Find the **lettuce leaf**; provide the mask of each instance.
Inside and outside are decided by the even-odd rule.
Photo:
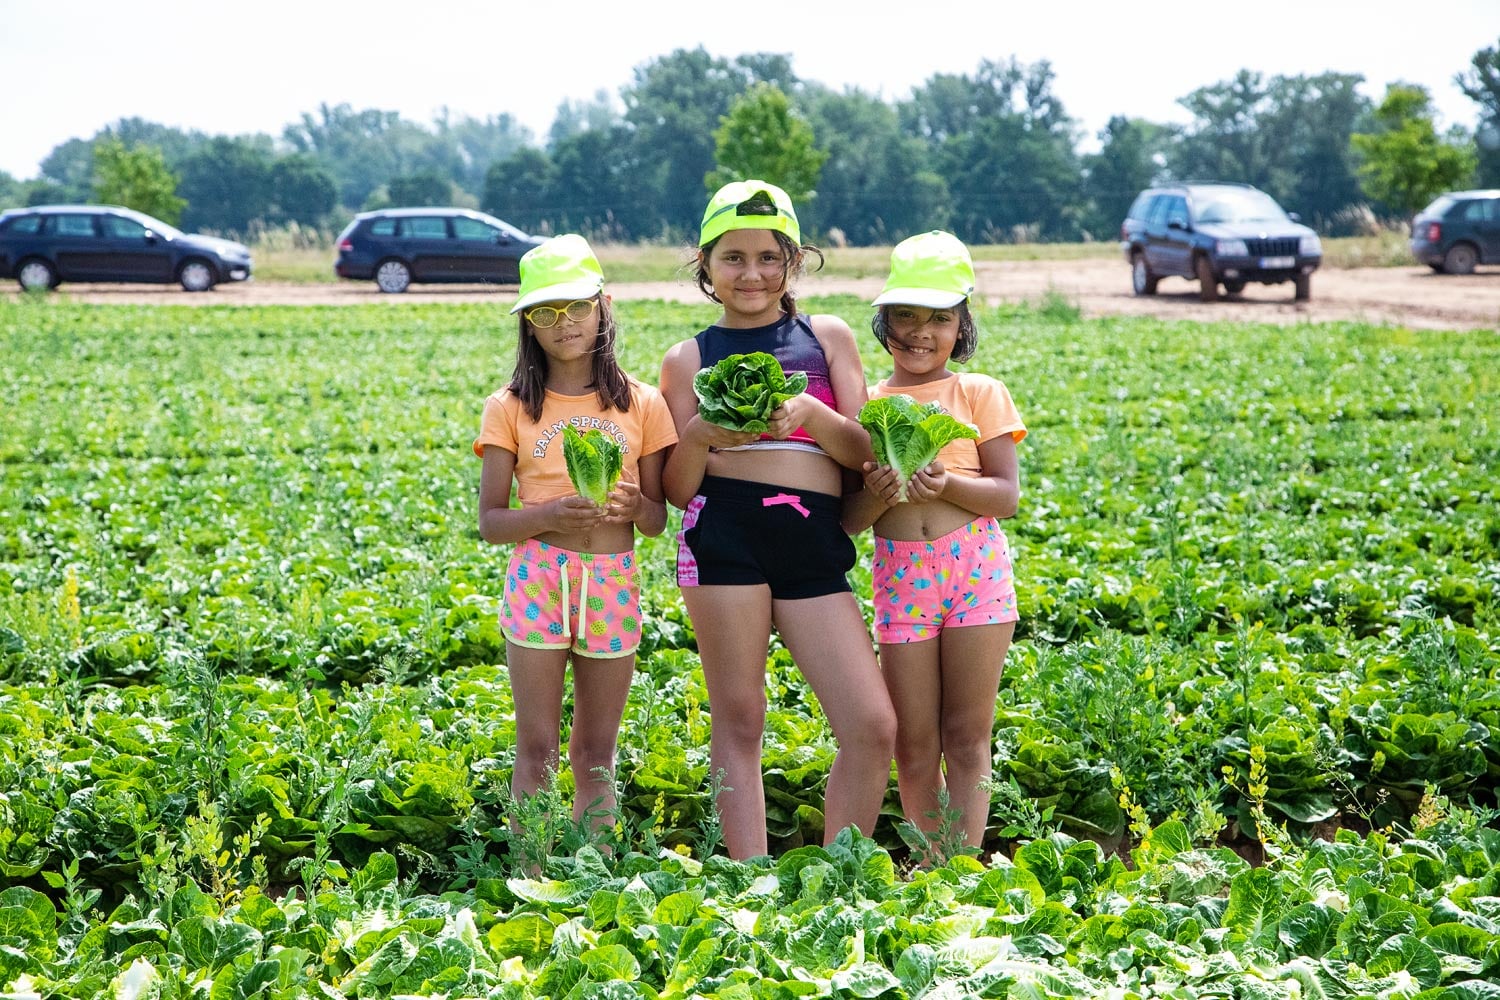
[[[977,429],[952,417],[936,403],[919,404],[910,396],[900,394],[870,400],[859,412],[858,420],[870,433],[871,443],[877,462],[895,469],[901,481],[899,500],[908,501],[907,485],[914,475],[933,461],[943,446],[957,439],[978,439]]]
[[[710,368],[701,369],[695,376],[693,387],[699,402],[699,414],[708,422],[734,430],[765,433],[771,413],[789,399],[805,391],[807,384],[806,372],[795,372],[790,376],[785,375],[779,361],[770,353],[754,352],[728,356]]]
[[[623,466],[623,451],[615,441],[596,428],[580,434],[570,425],[564,427],[563,449],[568,476],[579,495],[602,507],[606,505],[609,494],[619,479]]]

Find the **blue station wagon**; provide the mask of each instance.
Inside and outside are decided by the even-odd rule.
[[[405,292],[413,282],[451,282],[514,284],[519,281],[519,257],[542,242],[483,212],[454,208],[396,208],[362,213],[345,228],[338,238],[335,272],[341,278],[374,281],[381,292],[394,293]]]
[[[189,292],[205,292],[218,283],[249,280],[252,270],[251,250],[242,244],[209,236],[185,234],[169,224],[145,214],[117,206],[73,205],[48,205],[0,212],[0,277],[14,277],[25,290],[48,290],[65,281],[179,283]]]

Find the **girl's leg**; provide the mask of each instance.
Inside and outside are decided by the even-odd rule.
[[[516,756],[511,787],[512,797],[532,796],[541,788],[549,773],[557,771],[565,671],[568,655],[568,649],[534,649],[506,642],[507,664],[516,716]]]
[[[581,822],[589,812],[594,830],[611,825],[615,818],[616,802],[615,769],[617,740],[635,666],[635,655],[631,654],[607,659],[573,656],[574,707],[569,742],[569,759],[576,785],[572,816]]]
[[[766,708],[765,671],[772,605],[768,586],[685,586],[681,593],[694,626],[710,702],[711,722],[711,773],[722,773],[723,789],[716,804],[723,824],[725,845],[732,858],[743,859],[768,853],[763,776],[761,765]]]
[[[991,776],[996,703],[1000,678],[1016,624],[1012,623],[946,628],[939,636],[942,685],[941,740],[951,807],[960,811],[966,844],[981,847],[988,819],[990,794],[986,785]]]
[[[884,685],[866,626],[852,593],[835,593],[819,598],[774,601],[774,621],[791,654],[819,700],[839,746],[828,781],[824,807],[826,843],[831,841],[841,829],[854,825],[867,836],[872,835],[888,783],[896,731],[896,717]]]
[[[881,670],[898,721],[895,751],[899,790],[904,818],[923,831],[934,832],[939,824],[939,792],[944,788],[942,727],[943,689],[939,658],[940,646],[937,638],[909,643],[883,643],[880,647]]]

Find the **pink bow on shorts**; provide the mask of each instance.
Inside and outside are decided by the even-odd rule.
[[[783,492],[763,499],[763,507],[769,507],[777,505],[787,505],[791,507],[805,518],[810,517],[810,511],[800,503],[800,496]]]

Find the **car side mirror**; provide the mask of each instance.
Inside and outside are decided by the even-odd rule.
[[[1302,220],[1300,214],[1295,212],[1288,213],[1288,218],[1293,222],[1297,223],[1301,223]]]
[[[157,237],[155,233],[149,229],[144,231],[144,236],[145,242],[149,245],[155,245],[157,242]]]
[[[1185,219],[1179,216],[1173,216],[1168,221],[1168,228],[1186,231],[1190,228]]]
[[[498,232],[494,237],[496,244],[507,244],[510,242],[510,238],[508,234],[503,232]]]

